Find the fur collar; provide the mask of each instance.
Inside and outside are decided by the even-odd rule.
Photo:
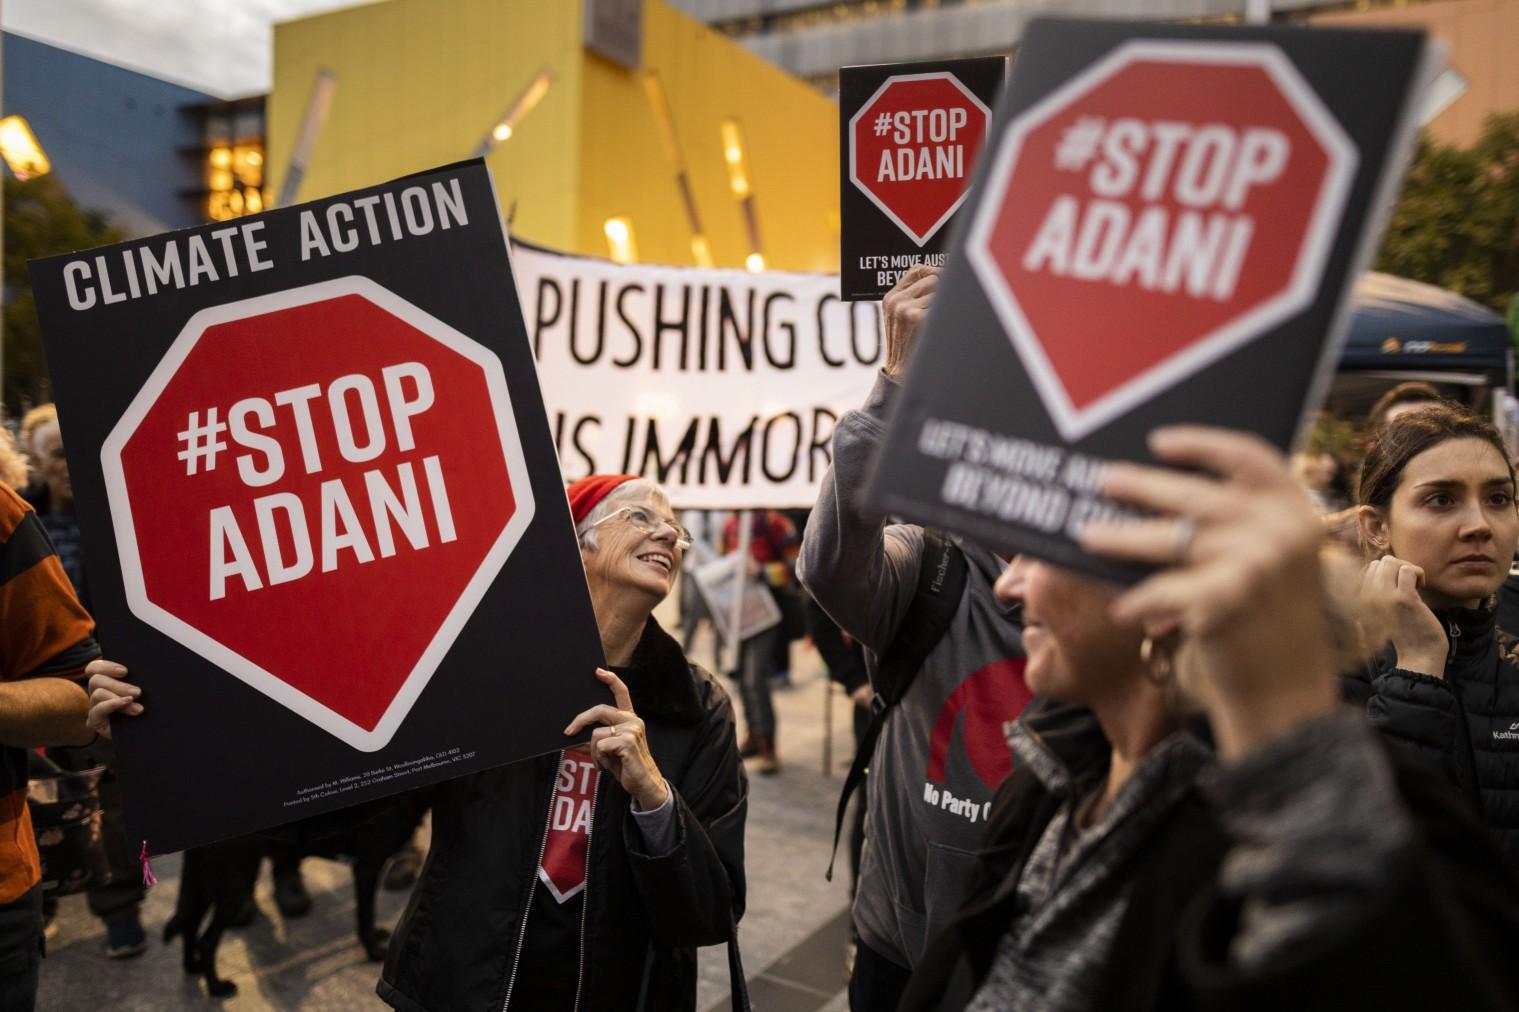
[[[679,644],[650,616],[628,666],[612,669],[628,686],[635,710],[640,717],[657,719],[685,725],[700,722],[704,711],[697,690],[697,676]]]

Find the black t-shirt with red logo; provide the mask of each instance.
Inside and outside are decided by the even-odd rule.
[[[555,774],[553,801],[541,862],[539,866],[511,1000],[515,1008],[538,1010],[573,1009],[580,970],[580,939],[587,871],[587,857],[595,796],[601,773],[588,755],[562,750]]]

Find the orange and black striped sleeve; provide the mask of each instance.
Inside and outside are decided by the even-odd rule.
[[[9,488],[0,483],[0,680],[11,681],[40,676],[81,677],[86,664],[99,655],[92,619],[79,602],[38,516]],[[40,860],[26,804],[27,786],[27,756],[24,749],[0,746],[0,905],[15,902],[40,881]]]
[[[14,680],[45,675],[77,678],[100,652],[94,637],[94,621],[78,600],[39,518],[14,491],[0,484],[0,680]]]

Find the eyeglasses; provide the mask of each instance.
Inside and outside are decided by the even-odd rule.
[[[591,530],[617,517],[625,516],[632,527],[647,535],[655,535],[664,527],[668,526],[674,531],[676,538],[676,546],[683,551],[689,548],[693,541],[692,535],[681,525],[641,507],[630,506],[619,508],[592,524],[587,530]]]

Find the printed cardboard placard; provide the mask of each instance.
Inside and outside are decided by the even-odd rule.
[[[309,204],[32,263],[31,272],[63,426],[102,646],[144,689],[145,715],[115,722],[130,833],[156,853],[256,830],[555,749],[571,716],[608,695],[592,674],[602,655],[488,169],[473,161]]]
[[[942,266],[950,224],[963,202],[992,120],[991,111],[1007,71],[1002,56],[908,64],[845,67],[838,72],[841,127],[841,295],[844,300],[880,300],[910,267],[922,262]]]
[[[730,553],[712,559],[692,569],[690,574],[722,637],[726,640],[730,631],[736,583],[735,577],[743,568],[737,553]],[[744,596],[739,623],[739,641],[743,642],[780,623],[783,616],[771,590],[762,580],[745,576],[742,583]]]
[[[1243,28],[1037,20],[1029,27],[942,277],[869,490],[876,507],[956,530],[1002,550],[1025,551],[1103,578],[1131,582],[1141,571],[1083,555],[1074,540],[1083,522],[1124,513],[1095,493],[1107,460],[1149,460],[1146,435],[1160,424],[1187,422],[1247,429],[1286,449],[1334,365],[1353,281],[1367,261],[1405,167],[1414,132],[1413,109],[1427,74],[1428,48],[1422,33]]]

